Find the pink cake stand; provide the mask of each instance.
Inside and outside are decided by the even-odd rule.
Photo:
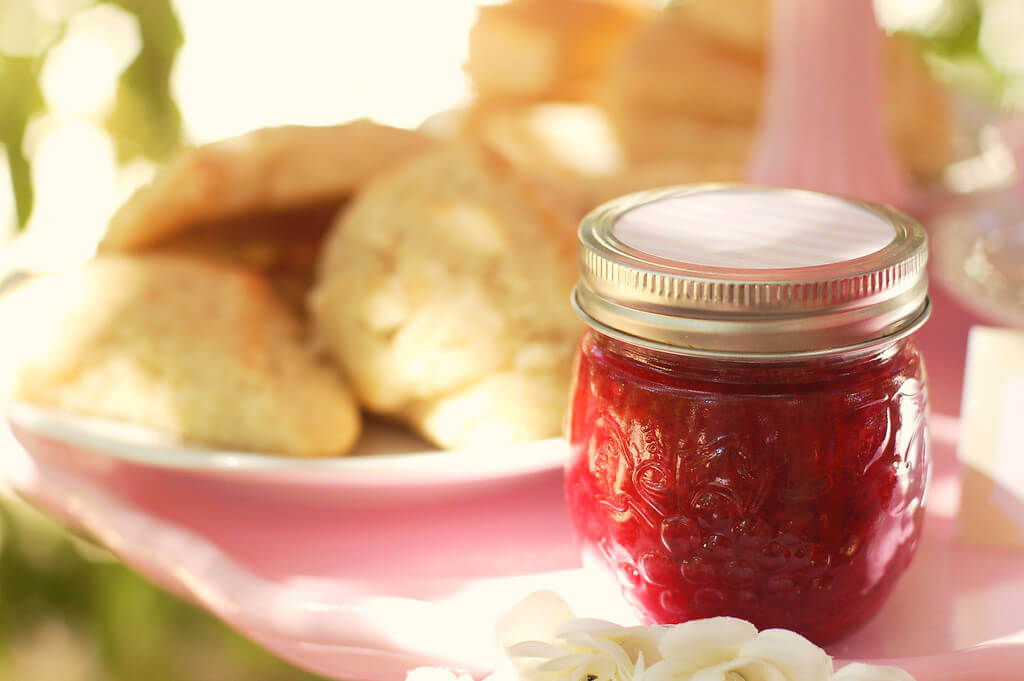
[[[281,657],[325,676],[353,681],[401,681],[409,667],[450,664],[483,674],[496,659],[491,636],[494,617],[532,591],[550,588],[562,594],[579,614],[633,622],[614,587],[580,565],[563,503],[561,470],[554,449],[520,467],[513,451],[503,453],[502,473],[474,472],[464,460],[458,476],[446,464],[414,463],[405,475],[397,474],[385,454],[379,471],[304,473],[298,469],[169,465],[77,439],[45,422],[12,415],[12,432],[24,449],[13,444],[5,449],[4,472],[21,494],[55,516],[89,533],[142,575],[201,606]],[[939,288],[933,292],[934,316],[920,334],[931,377],[933,447],[936,463],[925,534],[917,558],[885,607],[867,626],[829,651],[843,660],[885,660],[903,666],[921,681],[998,681],[1024,677],[1024,551],[966,545],[954,539],[959,483],[955,450],[966,333],[975,318]]]
[[[874,18],[871,0],[814,1],[804,0],[774,0],[773,5],[773,31],[765,105],[759,136],[749,170],[749,179],[756,184],[804,188],[906,208],[909,193],[908,182],[887,138],[882,114],[882,87],[881,37]]]

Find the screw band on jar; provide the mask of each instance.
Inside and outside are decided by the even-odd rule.
[[[703,185],[642,192],[604,204],[584,218],[579,233],[580,280],[572,302],[587,324],[636,343],[700,355],[775,356],[807,356],[832,353],[892,340],[910,334],[928,318],[926,232],[912,219],[885,207],[802,191],[726,185]]]

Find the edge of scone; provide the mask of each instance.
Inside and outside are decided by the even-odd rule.
[[[638,163],[684,160],[726,161],[741,166],[746,164],[757,135],[770,57],[771,27],[769,0],[726,2],[719,0],[696,0],[667,6],[655,18],[631,34],[609,66],[599,100],[615,128],[628,161]],[[905,168],[920,182],[934,181],[951,158],[951,100],[904,35],[887,35],[883,51],[884,111],[888,135]]]
[[[281,210],[333,200],[340,201],[386,167],[433,146],[433,140],[419,132],[381,125],[365,119],[337,126],[287,126],[259,129],[239,136],[179,151],[158,173],[153,182],[139,189],[113,216],[100,247],[100,252],[143,250],[199,225],[242,214]]]
[[[464,67],[481,99],[496,101],[521,102],[544,99],[574,101],[590,99],[609,61],[618,51],[622,43],[651,12],[647,7],[627,0],[513,0],[503,4],[482,7],[469,35],[468,59]]]
[[[432,147],[436,143],[426,134],[361,120],[342,125],[321,127],[289,126],[260,129],[229,139],[179,151],[156,175],[150,184],[140,189],[113,215],[99,252],[164,252],[216,260],[264,274],[284,301],[301,316],[321,242],[336,213],[357,190],[383,169]]]
[[[463,142],[421,155],[384,174],[368,186],[339,216],[323,251],[310,304],[314,326],[330,354],[345,372],[362,404],[373,411],[400,418],[443,447],[451,448],[547,437],[558,434],[567,397],[571,357],[581,327],[567,301],[575,279],[575,223],[501,156],[482,147]]]
[[[84,415],[126,421],[165,431],[188,443],[291,456],[327,456],[344,454],[355,442],[361,428],[357,404],[334,369],[319,364],[301,340],[300,325],[262,277],[221,263],[159,255],[103,255],[78,268],[33,280],[0,301],[5,320],[19,329],[19,369],[13,384],[13,397],[29,403]]]

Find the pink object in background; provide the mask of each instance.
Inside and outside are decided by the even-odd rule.
[[[999,128],[1005,143],[1013,156],[1017,170],[1016,177],[1016,186],[1020,199],[1024,202],[1024,113],[1006,115],[999,123]]]
[[[910,193],[907,178],[887,139],[882,110],[881,36],[874,18],[871,0],[843,0],[838,2],[814,0],[778,0],[772,4],[774,14],[770,72],[761,129],[749,171],[749,180],[756,184],[805,188],[905,208]]]

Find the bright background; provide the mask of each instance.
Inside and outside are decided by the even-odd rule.
[[[354,0],[119,0],[114,3],[91,0],[0,0],[0,56],[28,61],[39,90],[23,138],[0,136],[0,245],[14,239],[18,222],[7,159],[13,145],[19,147],[30,164],[30,180],[36,195],[26,239],[0,259],[59,266],[89,257],[108,217],[126,196],[152,176],[154,164],[179,142],[202,143],[264,126],[284,124],[330,124],[364,116],[399,126],[415,126],[431,114],[463,102],[471,93],[460,67],[466,56],[467,33],[479,4],[479,0],[376,0],[367,3]],[[876,0],[879,18],[888,28],[926,33],[942,76],[1011,103],[1024,101],[1024,0]],[[27,87],[0,90],[0,107],[14,109],[31,99]],[[121,78],[133,61],[146,62],[131,78]],[[11,80],[0,61],[0,87]],[[9,117],[0,108],[0,126]],[[662,5],[666,0],[638,0]]]
[[[468,32],[478,3],[473,0],[426,2],[419,0],[294,0],[275,2],[256,0],[175,0],[172,5],[185,37],[170,74],[170,90],[180,112],[182,139],[195,144],[219,139],[259,127],[284,124],[329,124],[366,116],[393,125],[413,127],[434,112],[453,106],[467,96],[467,85],[460,67],[465,58]],[[27,225],[31,248],[22,247],[19,258],[73,261],[88,256],[115,205],[153,175],[153,161],[137,154],[120,160],[107,123],[117,102],[119,76],[138,55],[142,43],[137,15],[110,3],[94,4],[88,0],[0,0],[0,52],[34,57],[39,62],[38,79],[44,105],[30,120],[21,148],[31,163],[31,178],[36,192],[35,209]],[[17,220],[5,155],[0,161],[0,234],[8,241],[14,236]],[[152,135],[143,120],[124,135]],[[162,153],[160,142],[150,148]]]

